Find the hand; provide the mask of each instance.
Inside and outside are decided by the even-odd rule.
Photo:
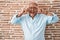
[[[41,14],[42,13],[42,9],[38,8],[38,13]]]
[[[45,8],[43,8],[42,11],[43,14],[47,15],[49,11]]]
[[[24,11],[22,9],[18,14],[18,15],[15,16],[18,17],[22,16]]]
[[[38,13],[41,14],[45,14],[45,15],[49,12],[44,8],[38,8]]]
[[[23,15],[23,14],[27,14],[28,10],[28,6],[26,7],[21,8],[20,14],[19,12],[17,16],[18,17],[19,17]]]
[[[50,16],[54,15],[52,13],[54,12],[49,12],[49,9],[43,8],[42,11],[43,14]]]

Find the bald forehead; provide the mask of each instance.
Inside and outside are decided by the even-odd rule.
[[[36,6],[34,7],[38,6],[38,4],[34,2],[31,2],[30,1],[29,6]]]
[[[29,5],[37,5],[35,6],[39,5],[35,2],[30,2]]]

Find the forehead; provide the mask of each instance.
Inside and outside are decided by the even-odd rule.
[[[37,3],[31,2],[30,4],[29,2],[29,7],[37,7],[39,5]]]

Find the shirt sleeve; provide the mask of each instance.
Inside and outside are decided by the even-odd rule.
[[[12,18],[10,22],[12,24],[16,24],[14,25],[18,24],[22,24],[20,23],[24,20],[23,19],[22,17],[16,17],[17,14],[15,14]]]
[[[58,14],[52,13],[53,15],[51,16],[47,16],[47,24],[52,24],[58,22],[59,18],[57,15]]]

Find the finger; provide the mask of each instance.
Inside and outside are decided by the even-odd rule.
[[[27,5],[23,7],[23,13],[26,14],[27,14],[29,6]]]
[[[42,9],[38,8],[38,13],[41,14],[42,13]]]

